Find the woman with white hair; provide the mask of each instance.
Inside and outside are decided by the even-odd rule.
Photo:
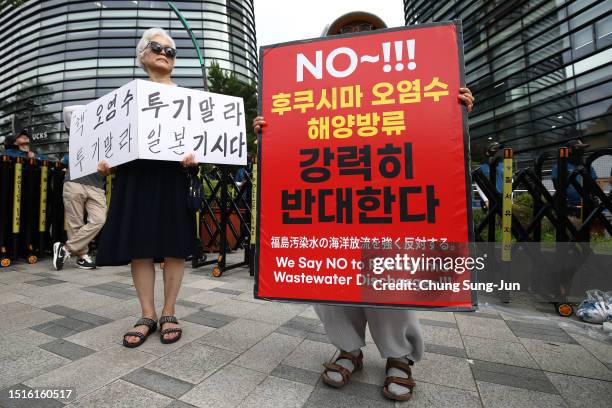
[[[106,225],[102,233],[97,258],[98,265],[125,265],[130,263],[133,280],[141,307],[142,316],[131,330],[124,335],[123,345],[131,348],[140,346],[156,330],[159,322],[161,343],[169,344],[180,340],[182,331],[175,316],[175,304],[183,278],[185,258],[194,252],[193,232],[195,221],[194,214],[188,210],[188,189],[186,169],[197,165],[194,155],[190,154],[181,163],[151,160],[137,160],[118,166]],[[136,50],[138,63],[147,73],[150,81],[175,86],[171,74],[175,64],[176,46],[172,38],[162,28],[151,28],[144,32]],[[164,305],[158,323],[154,300],[155,269],[154,262],[166,262],[163,273],[164,289]],[[113,171],[104,160],[98,164],[98,171],[103,174]]]

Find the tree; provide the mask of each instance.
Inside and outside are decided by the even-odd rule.
[[[249,153],[254,153],[256,136],[252,130],[251,124],[257,115],[257,89],[254,82],[246,83],[239,80],[233,72],[221,69],[217,63],[215,61],[207,71],[207,77],[209,84],[209,91],[211,92],[239,97],[243,98],[244,104],[247,135],[247,145]]]

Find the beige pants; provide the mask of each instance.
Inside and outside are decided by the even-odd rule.
[[[424,344],[422,332],[418,318],[415,312],[411,310],[367,307],[349,306],[315,305],[314,309],[324,326],[327,335],[331,343],[341,350],[348,351],[353,351],[365,346],[365,331],[367,323],[373,339],[380,353],[382,358],[397,358],[406,357],[415,362],[421,361],[424,350]]]
[[[65,248],[73,255],[82,256],[88,253],[88,245],[96,236],[102,228],[106,220],[106,214],[107,210],[105,193],[102,189],[89,185],[69,181],[64,183],[63,190],[63,199],[65,210],[66,226],[67,230],[68,240],[65,244]],[[87,223],[84,222],[85,213],[87,213]]]

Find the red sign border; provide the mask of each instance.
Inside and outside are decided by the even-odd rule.
[[[257,164],[258,168],[257,175],[257,204],[258,211],[256,215],[256,239],[253,265],[254,271],[254,299],[280,301],[290,303],[325,304],[340,306],[360,306],[420,310],[457,311],[474,311],[478,303],[476,291],[472,291],[472,308],[468,308],[444,306],[428,306],[389,304],[361,302],[340,302],[324,300],[264,297],[258,295],[261,214],[260,210],[261,194],[261,159],[262,131],[257,134]],[[462,116],[464,151],[464,171],[465,175],[468,231],[468,241],[472,243],[475,236],[474,231],[472,209],[472,183],[470,167],[470,145],[469,126],[467,118],[467,110],[463,107]],[[426,23],[416,25],[375,30],[375,33],[416,30],[424,28],[454,25],[456,29],[457,46],[458,54],[460,87],[466,87],[462,24],[461,20],[454,20],[445,22]],[[264,54],[266,50],[285,46],[355,37],[372,34],[372,31],[322,37],[318,37],[282,43],[273,44],[260,47],[259,56],[258,112],[262,112],[263,100],[263,87],[264,79],[263,64]],[[477,276],[474,271],[473,277]]]

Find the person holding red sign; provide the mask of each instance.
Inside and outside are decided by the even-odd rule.
[[[416,313],[411,310],[391,309],[356,306],[339,306],[316,304],[314,308],[324,326],[328,339],[340,350],[335,362],[324,364],[325,369],[321,376],[325,384],[339,389],[347,384],[352,373],[363,368],[363,355],[361,348],[365,346],[365,329],[368,324],[373,339],[382,357],[387,359],[385,379],[383,389],[384,396],[391,400],[404,401],[411,398],[415,384],[411,371],[411,366],[422,359],[424,351],[424,343],[421,327]],[[343,16],[337,20],[340,24],[333,23],[334,29],[327,34],[373,30],[386,27],[375,15],[365,25],[364,21],[368,19],[368,13],[359,13],[353,18],[349,15]],[[466,106],[468,113],[473,110],[474,98],[469,88],[458,88],[458,100]],[[253,122],[254,133],[259,133],[267,124],[264,117],[258,115]]]

